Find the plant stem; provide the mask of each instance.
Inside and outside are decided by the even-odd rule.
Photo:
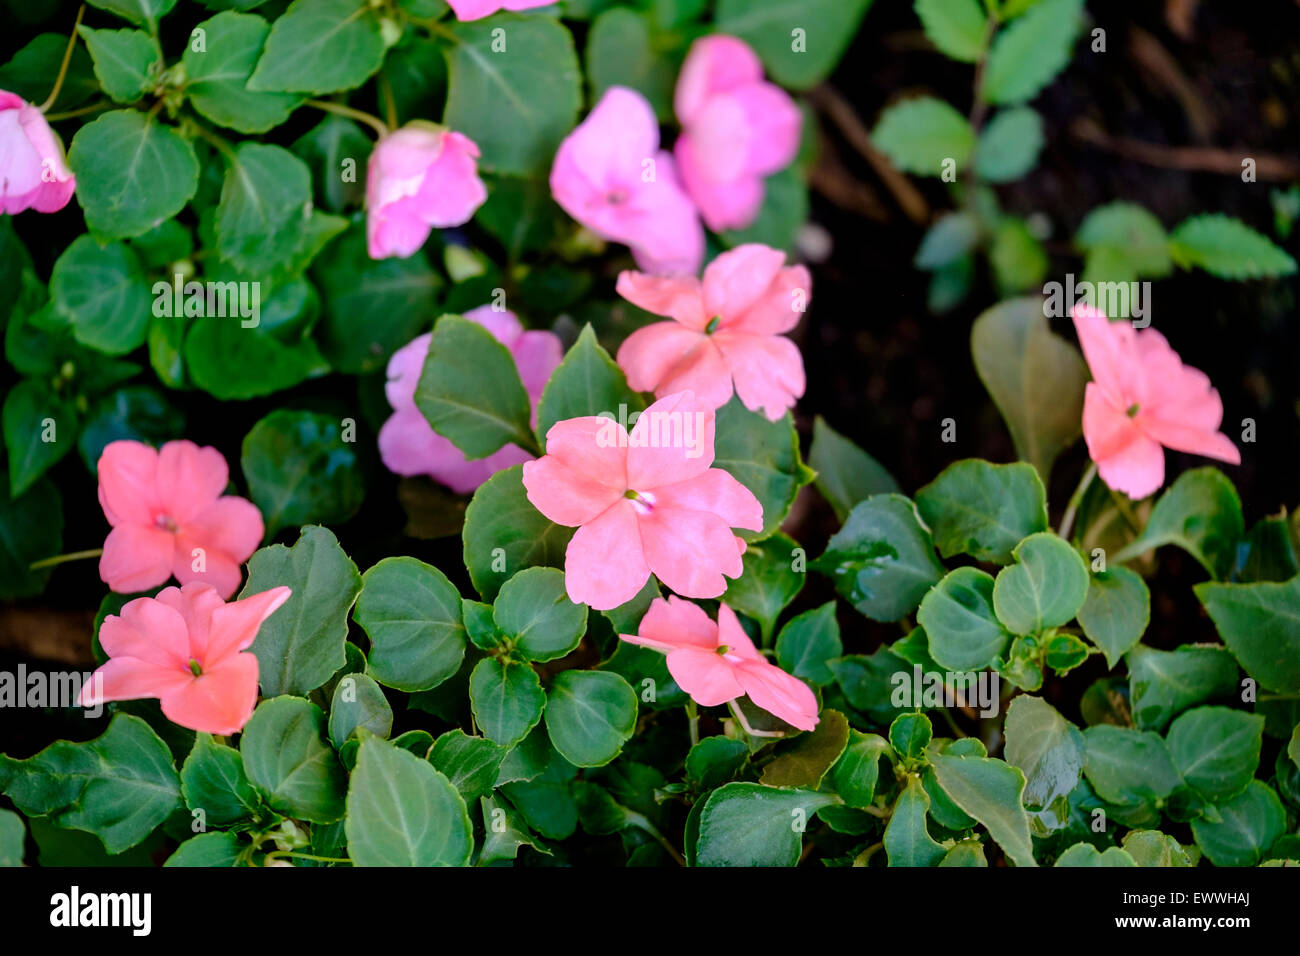
[[[105,100],[98,103],[83,107],[74,110],[57,113],[48,113],[45,117],[48,122],[54,122],[72,118],[101,110],[115,107],[115,104],[110,101]]]
[[[315,862],[332,863],[351,863],[352,861],[346,858],[335,858],[320,856],[292,851],[274,851],[267,854],[265,859],[268,862],[275,858],[288,857],[310,860]]]
[[[460,39],[452,30],[442,23],[436,20],[410,18],[412,22],[424,28],[431,33],[456,44],[461,43]]]
[[[102,556],[103,548],[98,548],[55,556],[34,562],[29,566],[29,570],[37,570],[69,562]]]
[[[379,75],[379,83],[384,97],[387,122],[390,127],[395,128],[400,127],[392,86],[385,71],[381,71]]]
[[[345,105],[317,99],[307,99],[304,104],[338,115],[343,116],[365,123],[377,132],[380,138],[386,137],[389,133],[389,128],[383,121],[369,113],[349,107]]]
[[[209,130],[201,123],[196,120],[190,119],[190,127],[215,148],[228,160],[233,163],[236,157],[234,150],[224,138]]]
[[[1095,462],[1091,462],[1081,478],[1068,503],[1060,524],[1058,532],[1059,536],[1067,541],[1072,530],[1077,511],[1087,490],[1097,473],[1097,466]]]
[[[694,699],[688,699],[685,709],[688,717],[689,733],[690,744],[693,748],[699,741],[699,721],[698,708]]]
[[[53,104],[58,96],[66,76],[73,50],[75,46],[79,27],[85,12],[85,6],[83,3],[79,8],[53,88],[47,99],[37,109],[44,114]]]

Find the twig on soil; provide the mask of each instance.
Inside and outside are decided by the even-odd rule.
[[[1242,171],[1242,160],[1248,157],[1255,160],[1256,177],[1260,180],[1287,182],[1300,178],[1300,160],[1274,155],[1205,147],[1173,147],[1150,143],[1125,137],[1114,137],[1105,132],[1095,121],[1081,116],[1070,125],[1070,134],[1073,139],[1145,164],[1165,168],[1230,175],[1240,175]]]

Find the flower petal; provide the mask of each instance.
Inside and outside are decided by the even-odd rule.
[[[708,617],[707,613],[697,605],[671,594],[667,599],[655,598],[639,624],[637,635],[621,635],[622,639],[631,643],[666,652],[682,647],[698,647],[714,652],[718,644],[718,625]]]
[[[1085,440],[1091,457],[1098,467],[1098,473],[1107,486],[1137,500],[1154,493],[1164,481],[1164,451],[1160,444],[1146,435],[1124,409],[1118,408],[1107,394],[1093,381],[1086,386],[1082,424]]]
[[[646,564],[664,585],[682,596],[694,598],[711,598],[720,596],[726,589],[724,574],[732,578],[739,577],[743,569],[740,553],[735,537],[724,520],[714,514],[657,505],[651,513],[640,517],[639,528]]]
[[[700,706],[716,706],[740,697],[744,692],[732,665],[714,651],[691,647],[675,649],[666,656],[666,665],[674,680]]]
[[[157,480],[159,504],[173,520],[180,524],[204,510],[224,492],[229,482],[229,472],[226,460],[215,448],[198,446],[186,439],[164,443],[159,453]]]
[[[110,658],[129,657],[176,670],[187,670],[190,657],[190,645],[185,617],[170,602],[146,597],[133,600],[124,605],[119,614],[107,616],[101,625],[99,633],[100,646]],[[170,598],[181,593],[178,588],[169,588],[161,592]]]
[[[115,526],[122,523],[153,524],[157,504],[157,488],[158,452],[148,445],[133,440],[119,440],[109,443],[103,450],[97,464],[99,499],[109,523]]]
[[[112,529],[106,538],[99,564],[99,576],[114,592],[127,594],[146,591],[165,583],[171,575],[176,538],[170,533],[153,525],[121,524]]]
[[[598,610],[608,610],[625,603],[637,594],[644,585],[650,574],[643,555],[636,516],[630,501],[623,500],[609,508],[594,520],[582,525],[570,541],[566,551],[565,573],[566,591],[574,603],[585,603]]]
[[[816,696],[807,684],[764,660],[745,662],[736,666],[735,673],[746,693],[754,704],[797,728],[807,731],[814,729],[818,721]]]
[[[640,414],[630,434],[627,458],[626,487],[642,492],[677,483],[700,475],[710,467],[714,458],[715,414],[712,409],[699,403],[691,391],[669,394],[655,402]]]
[[[704,311],[700,281],[693,276],[679,276],[665,277],[649,275],[631,270],[623,270],[618,276],[616,290],[620,296],[638,307],[657,315],[669,317],[691,330],[702,331],[708,323],[709,318]]]
[[[728,364],[737,394],[745,406],[752,411],[761,410],[770,421],[777,421],[803,395],[806,385],[802,356],[798,348],[790,339],[780,336],[763,336],[723,330],[712,337]]]
[[[751,491],[731,474],[720,468],[711,468],[701,474],[682,482],[658,488],[655,493],[657,505],[716,514],[724,520],[729,527],[758,531],[763,528],[762,505]]]
[[[636,391],[653,391],[674,375],[678,375],[692,363],[698,351],[706,350],[715,352],[705,335],[676,322],[658,322],[636,330],[624,340],[617,353],[617,363],[626,375],[629,386]],[[726,373],[719,367],[719,375]],[[730,381],[726,392],[730,393]]]
[[[752,243],[739,246],[716,257],[705,270],[703,280],[704,311],[710,316],[721,315],[725,319],[745,312],[763,296],[776,279],[785,261],[785,253],[761,244]]]
[[[583,525],[622,499],[627,488],[626,467],[627,448],[619,446],[627,439],[621,425],[611,419],[594,415],[557,422],[547,433],[547,453],[543,458],[523,464],[523,481],[529,501],[544,515],[554,522],[569,526]]]
[[[251,653],[239,653],[205,669],[202,675],[161,697],[160,702],[163,714],[174,723],[196,731],[224,735],[239,732],[251,715],[257,700],[258,678],[258,659]]]
[[[279,586],[217,607],[211,613],[211,626],[201,660],[206,671],[210,666],[251,646],[255,639],[261,626],[291,595],[291,589],[286,586]]]
[[[781,269],[771,284],[748,309],[722,323],[722,327],[729,331],[742,332],[758,335],[772,335],[790,331],[797,325],[811,298],[812,279],[808,271],[802,264]]]
[[[165,667],[136,657],[123,656],[113,658],[101,665],[83,686],[78,703],[84,707],[94,707],[105,702],[146,698],[158,698],[176,693],[195,678],[187,668]]]

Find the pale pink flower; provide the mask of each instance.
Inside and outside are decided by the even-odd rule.
[[[630,246],[641,269],[658,274],[697,272],[704,256],[704,234],[693,204],[678,183],[671,155],[659,150],[659,129],[652,108],[642,95],[627,88],[611,87],[584,121],[560,144],[549,179],[554,200],[573,218],[603,238]]]
[[[369,255],[373,259],[392,257],[407,258],[421,248],[433,229],[457,226],[467,222],[488,197],[477,171],[478,146],[465,135],[423,122],[413,122],[379,140],[370,156],[367,174],[367,231]]]
[[[551,5],[557,0],[446,0],[459,21],[472,21],[486,17],[501,10],[519,11]]]
[[[717,624],[696,604],[674,597],[655,599],[640,622],[638,635],[621,634],[622,640],[666,653],[666,665],[675,682],[700,706],[718,706],[746,695],[757,706],[802,730],[812,730],[818,722],[818,705],[814,693],[806,684],[772,664],[756,649],[731,608],[720,603]]]
[[[1218,431],[1223,419],[1222,400],[1204,373],[1184,365],[1163,336],[1153,329],[1135,330],[1128,321],[1110,322],[1099,310],[1081,305],[1072,310],[1075,327],[1094,380],[1086,386],[1082,425],[1086,445],[1104,483],[1136,500],[1154,493],[1164,483],[1164,448],[1210,457],[1239,465],[1240,453],[1228,437]]]
[[[485,458],[469,460],[450,440],[436,433],[416,406],[414,396],[433,335],[426,332],[395,352],[388,363],[386,393],[394,412],[380,429],[378,442],[382,460],[391,472],[403,475],[426,475],[460,494],[468,494],[498,471],[533,458],[529,453],[510,443]],[[550,331],[525,330],[514,313],[483,306],[465,313],[463,317],[484,326],[495,338],[509,349],[532,403],[534,423],[538,401],[552,372],[562,362],[562,346],[558,337]]]
[[[257,549],[265,530],[259,509],[245,498],[223,495],[229,480],[227,461],[215,448],[198,446],[188,441],[168,441],[160,451],[138,441],[120,440],[106,445],[97,464],[99,502],[112,529],[105,541],[99,567],[100,577],[115,593],[134,593],[157,587],[174,575],[180,583],[201,582],[212,585],[222,598],[228,598],[240,587],[241,565]]]
[[[607,417],[581,417],[558,422],[546,434],[546,456],[523,465],[523,482],[530,502],[552,522],[578,528],[567,548],[565,566],[566,586],[570,599],[603,610],[619,606],[637,594],[652,572],[670,589],[687,597],[717,597],[727,588],[724,575],[734,578],[741,574],[744,543],[730,529],[762,530],[762,507],[752,492],[725,470],[710,467],[714,459],[714,412],[697,404],[690,392],[682,392],[658,400],[637,418],[630,434],[617,422]]]
[[[732,36],[714,35],[695,40],[680,72],[675,93],[675,111],[683,128],[674,148],[681,179],[709,228],[715,231],[748,227],[759,214],[764,195],[764,178],[790,165],[798,151],[802,118],[793,100],[779,87],[763,81],[763,70],[757,55],[745,42]]]
[[[625,299],[650,312],[671,317],[674,321],[651,324],[632,333],[619,348],[617,359],[633,389],[664,394],[690,389],[702,405],[718,409],[730,399],[733,389],[748,409],[762,410],[770,420],[778,420],[805,390],[803,359],[795,343],[780,334],[795,327],[811,295],[811,277],[804,266],[784,267],[784,253],[759,244],[746,244],[718,256],[706,268],[702,282],[694,277],[659,278],[628,271],[620,273],[616,289]]]
[[[62,147],[43,115],[39,110],[15,94],[0,90],[0,211],[12,215],[30,208],[42,213],[56,212],[66,206],[75,191],[75,178],[67,166]]]
[[[99,631],[100,644],[109,658],[83,687],[79,701],[82,707],[94,707],[108,701],[158,698],[164,716],[176,724],[197,731],[220,735],[237,733],[252,714],[257,698],[259,667],[255,654],[244,651],[252,645],[263,622],[291,596],[290,588],[281,586],[226,604],[212,586],[192,581],[181,588],[167,587],[154,598],[143,597],[126,603],[119,614],[106,616]]]

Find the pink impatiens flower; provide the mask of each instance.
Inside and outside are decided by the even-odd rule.
[[[54,213],[67,205],[75,190],[75,178],[67,166],[62,147],[40,110],[15,94],[0,90],[0,211],[12,215],[30,208],[42,213]]]
[[[725,604],[720,604],[716,625],[699,606],[673,596],[654,600],[639,624],[639,635],[621,634],[622,640],[666,653],[666,666],[679,687],[701,706],[716,706],[746,695],[757,706],[802,730],[812,730],[818,722],[817,700],[809,686],[771,663],[757,651],[732,610]]]
[[[638,92],[622,87],[611,87],[584,121],[560,144],[549,179],[554,200],[572,217],[605,239],[630,245],[641,269],[657,274],[697,272],[704,256],[704,233],[693,204],[677,182],[672,156],[659,150],[659,128],[650,104]]]
[[[139,598],[127,603],[118,615],[106,616],[98,633],[101,646],[110,659],[94,673],[81,692],[80,705],[92,708],[108,701],[159,698],[163,714],[172,722],[196,731],[226,736],[240,730],[251,715],[257,699],[259,664],[255,654],[243,652],[252,644],[263,622],[291,596],[290,588],[281,586],[226,604],[210,585],[192,582],[180,588],[167,587],[154,598]]]
[[[446,0],[459,21],[472,21],[486,17],[501,10],[520,11],[554,4],[555,0]]]
[[[174,575],[180,583],[203,582],[212,585],[222,598],[228,598],[240,587],[241,565],[257,549],[265,530],[259,509],[244,498],[223,495],[229,481],[228,465],[218,450],[185,441],[167,442],[160,451],[137,441],[121,440],[107,444],[97,464],[99,500],[112,529],[106,539],[99,567],[101,579],[116,593],[133,593],[157,587]]]
[[[460,495],[469,493],[498,471],[531,459],[531,454],[510,443],[483,459],[470,460],[448,439],[436,433],[415,404],[415,393],[433,335],[426,332],[395,352],[388,363],[386,393],[394,412],[380,429],[378,443],[382,459],[388,470],[404,476],[427,475]],[[496,311],[489,305],[465,312],[464,317],[481,325],[510,350],[532,405],[535,422],[537,405],[548,378],[562,360],[562,344],[552,331],[525,330],[516,316],[510,311]]]
[[[720,255],[706,268],[702,282],[694,277],[659,278],[628,271],[620,273],[616,289],[627,301],[656,314],[670,316],[674,321],[653,324],[635,331],[621,346],[616,357],[632,388],[660,395],[690,389],[702,405],[718,409],[730,399],[733,387],[747,409],[762,410],[770,420],[778,420],[805,390],[805,376],[801,354],[794,343],[781,335],[795,327],[811,292],[811,277],[804,266],[784,267],[785,254],[760,244],[746,244]]]
[[[1088,450],[1104,483],[1136,500],[1154,493],[1164,483],[1164,448],[1210,457],[1239,465],[1240,453],[1228,437],[1218,431],[1223,419],[1222,400],[1204,373],[1184,365],[1163,336],[1153,329],[1135,330],[1129,322],[1111,322],[1099,310],[1082,304],[1073,310],[1074,325],[1094,380],[1086,386],[1082,426]]]
[[[790,165],[798,150],[802,118],[793,100],[779,87],[763,81],[763,70],[757,55],[745,42],[732,36],[712,35],[695,41],[680,71],[675,92],[675,110],[683,129],[674,151],[682,181],[710,230],[746,228],[757,218],[764,196],[764,178]]]
[[[477,173],[478,146],[466,136],[418,120],[391,133],[378,142],[369,160],[367,175],[367,243],[371,259],[411,256],[424,244],[433,228],[446,228],[466,223],[487,198],[486,188]]]
[[[714,458],[714,412],[697,404],[689,391],[659,399],[637,418],[630,434],[616,420],[595,416],[558,421],[547,433],[546,456],[523,465],[523,480],[529,501],[551,521],[578,529],[568,545],[564,569],[569,598],[602,610],[618,607],[636,595],[652,573],[676,593],[691,597],[717,597],[727,588],[724,575],[734,578],[741,574],[744,545],[731,528],[762,529],[762,507],[752,492],[725,470],[710,467]]]

